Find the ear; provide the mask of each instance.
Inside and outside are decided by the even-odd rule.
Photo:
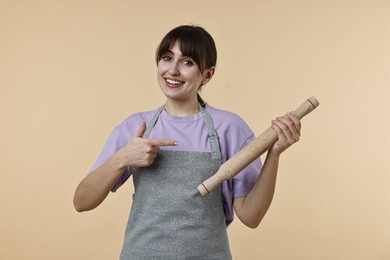
[[[212,78],[215,72],[215,67],[213,66],[211,67],[204,72],[203,77],[202,85],[206,85]]]

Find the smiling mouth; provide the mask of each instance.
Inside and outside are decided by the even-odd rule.
[[[167,79],[165,80],[168,86],[171,87],[178,87],[182,85],[183,83],[184,85],[184,82],[170,79]]]

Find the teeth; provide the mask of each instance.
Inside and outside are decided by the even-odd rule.
[[[169,79],[167,79],[167,81],[168,83],[177,85],[182,84],[182,82]]]

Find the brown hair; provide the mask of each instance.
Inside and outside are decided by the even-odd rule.
[[[157,63],[161,60],[162,56],[169,51],[172,47],[174,43],[178,41],[180,45],[180,49],[183,55],[188,56],[196,62],[199,67],[201,73],[215,65],[216,67],[217,57],[217,52],[216,48],[215,43],[212,37],[206,30],[199,26],[191,25],[183,25],[175,28],[170,31],[166,35],[162,40],[157,48],[155,57]],[[198,93],[198,101],[203,104],[204,102]],[[199,89],[200,91],[201,85]]]

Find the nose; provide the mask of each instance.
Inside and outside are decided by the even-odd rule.
[[[175,61],[170,63],[168,71],[171,75],[176,76],[180,75],[179,65],[178,62]]]

